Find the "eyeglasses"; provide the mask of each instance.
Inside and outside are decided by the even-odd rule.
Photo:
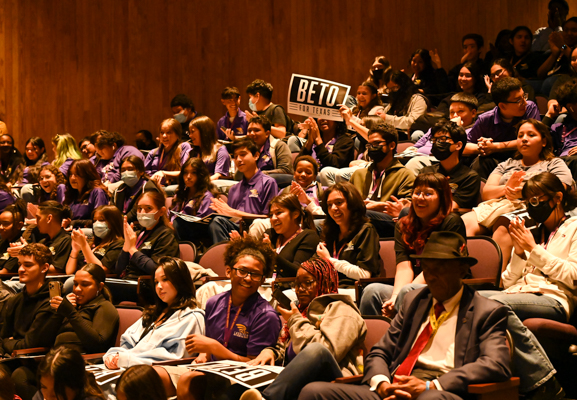
[[[522,98],[516,101],[505,101],[505,103],[521,105],[522,103],[527,102],[528,98],[528,95],[525,93]]]
[[[251,272],[241,268],[232,268],[232,270],[236,271],[236,275],[241,278],[246,278],[248,275],[252,281],[258,282],[262,280],[263,276],[263,274],[255,273],[256,272]]]
[[[438,142],[440,143],[444,143],[451,139],[451,137],[449,136],[442,136],[438,137],[432,137],[430,140],[430,142],[434,144],[434,143]]]
[[[310,281],[300,282],[291,282],[290,287],[295,291],[299,290],[303,290],[307,291],[312,289],[312,288],[316,282],[315,280],[308,280]]]
[[[388,145],[387,144],[386,140],[381,142],[376,142],[372,144],[371,143],[367,143],[365,147],[366,147],[367,150],[378,150],[384,146]]]
[[[535,207],[539,206],[540,204],[540,203],[548,201],[547,199],[543,200],[541,200],[539,199],[543,196],[542,195],[540,196],[535,196],[530,198],[527,202],[529,204]]]
[[[500,69],[494,72],[495,73],[490,73],[490,77],[493,79],[499,76],[503,73],[503,69]]]

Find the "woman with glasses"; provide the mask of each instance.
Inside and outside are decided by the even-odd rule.
[[[395,306],[399,293],[404,286],[410,284],[425,284],[419,260],[411,259],[409,255],[421,253],[431,233],[437,231],[450,231],[458,233],[462,236],[466,236],[464,223],[459,215],[452,212],[452,194],[447,178],[440,173],[424,173],[417,176],[412,194],[411,204],[408,215],[400,219],[396,225],[395,234],[396,272],[394,286],[377,283],[369,284],[363,292],[360,304],[361,315],[384,315],[392,318],[396,313]]]
[[[277,309],[285,321],[276,345],[264,349],[257,358],[248,362],[249,365],[271,365],[280,364],[285,367],[278,377],[261,394],[256,388],[245,392],[241,398],[255,400],[264,398],[271,400],[296,399],[301,390],[306,384],[316,381],[332,381],[339,377],[359,374],[363,363],[361,350],[366,332],[366,325],[353,301],[349,296],[338,294],[338,274],[330,262],[321,258],[316,257],[302,263],[297,273],[296,279],[292,286],[298,299],[298,305],[291,303],[291,310],[286,309],[279,305]],[[246,388],[234,384],[228,392],[228,399],[236,399]]]
[[[518,77],[516,72],[508,60],[504,58],[500,58],[495,60],[494,60],[490,67],[490,71],[489,75],[485,75],[484,80],[489,94],[491,93],[491,89],[493,84],[503,78],[508,77]],[[522,87],[523,91],[528,95],[528,99],[534,102],[535,100],[535,91],[532,86],[525,84]]]
[[[522,199],[522,191],[524,183],[533,176],[545,171],[551,172],[558,176],[562,183],[568,187],[572,185],[573,179],[567,166],[561,159],[554,156],[552,138],[548,127],[539,121],[532,119],[528,119],[519,124],[517,134],[517,152],[513,157],[499,164],[489,177],[482,193],[482,197],[485,201],[481,203],[470,212],[462,216],[466,226],[468,236],[486,234],[492,231],[492,236],[502,249],[503,255],[503,268],[508,264],[513,246],[513,242],[509,233],[509,223],[510,219],[506,214],[518,210],[526,209]]]
[[[189,354],[200,353],[194,362],[198,364],[216,360],[249,361],[257,357],[264,348],[275,346],[281,327],[280,320],[276,312],[260,294],[258,290],[272,270],[274,264],[275,254],[269,245],[248,236],[231,241],[224,254],[227,275],[231,280],[231,289],[210,298],[206,306],[206,333],[189,335],[184,343]],[[206,375],[180,367],[156,368],[166,387],[168,396],[178,395],[178,399],[203,399],[208,392],[207,398],[220,398],[217,394],[231,385],[229,381],[210,374]]]

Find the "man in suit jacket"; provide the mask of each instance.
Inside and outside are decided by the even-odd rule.
[[[408,293],[405,297],[402,308],[393,321],[387,333],[373,348],[365,360],[363,384],[358,386],[317,382],[307,385],[298,399],[412,399],[460,399],[466,395],[469,384],[505,381],[511,376],[509,350],[506,343],[507,310],[503,305],[480,296],[461,281],[470,267],[478,261],[468,256],[465,239],[455,232],[433,232],[420,256],[410,256],[420,260],[425,279],[428,286]],[[427,330],[432,333],[422,339]]]

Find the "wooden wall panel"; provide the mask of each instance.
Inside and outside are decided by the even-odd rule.
[[[57,133],[70,132],[78,139],[100,128],[122,132],[132,142],[134,133],[141,128],[156,132],[161,120],[170,116],[169,101],[175,94],[183,92],[191,96],[199,111],[217,120],[224,112],[219,100],[221,90],[228,85],[236,86],[242,91],[256,77],[272,82],[275,89],[273,101],[285,104],[291,73],[308,74],[353,85],[353,91],[367,76],[367,71],[375,55],[386,55],[396,69],[408,68],[408,56],[417,47],[438,48],[446,70],[457,63],[461,55],[460,39],[464,33],[477,32],[483,35],[487,43],[493,41],[500,29],[523,24],[534,30],[546,22],[546,0],[492,0],[464,2],[456,0],[407,0],[403,1],[363,0],[239,0],[234,2],[213,0],[194,0],[186,2],[171,0],[5,0],[0,2],[0,118],[5,120],[19,147],[33,134],[48,140]],[[577,15],[577,0],[569,0],[570,5]],[[245,95],[242,108],[247,108]]]

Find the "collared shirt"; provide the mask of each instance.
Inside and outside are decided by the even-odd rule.
[[[248,213],[259,215],[268,215],[270,202],[278,193],[278,187],[276,181],[272,178],[264,174],[259,169],[256,174],[249,180],[244,179],[240,182],[231,187],[229,191],[228,205],[233,208]]]
[[[271,170],[275,168],[274,163],[270,151],[271,144],[270,141],[270,135],[264,144],[259,151],[259,158],[257,161],[257,165],[260,171],[264,171]]]
[[[237,114],[231,124],[230,115],[228,111],[226,113],[223,117],[221,117],[217,123],[217,135],[220,140],[229,140],[227,136],[222,132],[221,128],[227,129],[231,129],[235,135],[240,136],[247,135],[248,123],[246,115],[240,108],[237,110]]]
[[[51,252],[53,256],[53,261],[52,263],[55,268],[61,272],[64,272],[67,261],[72,249],[71,243],[72,241],[71,236],[64,229],[60,229],[57,235],[51,240],[49,236],[39,241],[38,243],[44,244]]]
[[[551,127],[551,133],[553,137],[554,144],[561,149],[557,149],[560,157],[567,156],[569,155],[569,152],[572,148],[577,147],[577,122],[568,115],[564,119],[562,123],[554,123]]]
[[[257,291],[245,301],[232,330],[227,348],[234,353],[243,356],[257,356],[264,348],[276,345],[281,326],[280,319],[274,310]],[[206,307],[206,336],[224,344],[224,337],[228,306],[231,295],[230,290],[209,298]],[[229,325],[233,321],[239,308],[231,304],[229,318]]]
[[[468,133],[467,138],[469,143],[477,144],[479,137],[492,138],[496,142],[502,142],[516,140],[516,131],[515,126],[519,121],[531,118],[541,121],[539,110],[536,104],[531,101],[527,101],[527,105],[525,113],[522,117],[515,117],[511,123],[503,121],[500,115],[498,105],[492,110],[482,114],[478,118],[472,129]]]
[[[69,206],[72,213],[72,220],[87,220],[92,218],[92,212],[98,207],[102,205],[108,205],[109,201],[108,197],[103,189],[99,188],[93,188],[87,198],[81,202],[77,200],[73,201]]]
[[[215,212],[210,208],[212,201],[213,196],[211,192],[207,191],[200,201],[201,203],[196,213],[193,212],[195,204],[195,200],[188,201],[181,210],[180,206],[172,208],[173,210],[189,215],[195,216],[201,218],[202,218]],[[171,213],[171,221],[173,221],[177,216]]]
[[[218,173],[225,177],[229,177],[230,173],[231,158],[225,146],[223,145],[217,150],[216,155],[216,160],[205,160],[204,162],[208,169],[211,175]]]
[[[152,176],[156,171],[163,170],[170,157],[170,154],[163,154],[164,146],[162,145],[157,148],[151,151],[147,156],[145,162],[145,170],[148,175]],[[180,160],[180,167],[188,160],[191,148],[190,142],[182,142],[179,146],[181,147]],[[163,155],[162,162],[160,160],[160,155]]]

